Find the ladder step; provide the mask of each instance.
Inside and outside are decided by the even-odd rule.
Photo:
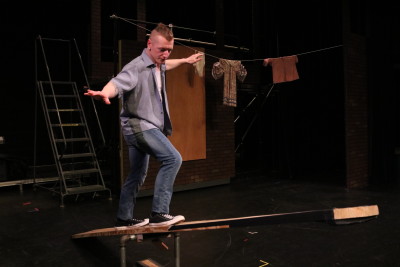
[[[81,174],[86,174],[99,172],[99,169],[93,168],[91,169],[83,169],[79,170],[65,171],[63,173],[64,176],[76,175]]]
[[[72,112],[81,111],[81,109],[50,109],[47,111],[52,112]]]
[[[83,138],[75,138],[59,139],[55,139],[56,142],[76,142],[85,141],[89,141],[89,138],[85,138],[87,137]]]
[[[55,98],[53,97],[58,98],[74,98],[77,96],[73,95],[45,95],[46,98]]]
[[[85,124],[83,123],[65,123],[61,124],[51,124],[52,127],[74,127],[81,126],[85,126]]]
[[[41,81],[42,84],[52,84],[67,85],[74,85],[74,82],[68,81]]]
[[[83,186],[66,188],[67,195],[68,194],[77,194],[93,192],[108,190],[107,188],[101,185],[86,185],[88,186]]]
[[[94,153],[79,153],[75,154],[65,154],[61,156],[60,154],[60,157],[64,159],[69,158],[77,158],[86,157],[90,157],[94,156]]]

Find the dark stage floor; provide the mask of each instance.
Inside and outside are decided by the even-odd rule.
[[[358,190],[347,190],[341,186],[308,181],[270,179],[263,177],[247,177],[232,180],[232,184],[175,193],[172,203],[171,212],[185,215],[187,220],[198,220],[237,217],[314,210],[370,205],[378,205],[380,214],[377,218],[365,222],[343,225],[339,225],[323,222],[288,223],[227,229],[186,232],[180,233],[181,255],[181,267],[228,266],[319,266],[400,266],[400,190],[396,188],[377,188]],[[66,198],[64,208],[59,207],[58,198],[43,190],[33,191],[31,186],[24,186],[24,192],[20,193],[18,187],[0,188],[1,223],[0,244],[0,266],[14,267],[23,266],[97,266],[120,266],[119,236],[114,236],[72,240],[70,235],[94,229],[113,226],[118,201],[116,197],[111,202],[106,195],[93,199],[87,196],[82,196],[76,200],[72,197]],[[162,239],[169,249],[161,249],[148,240],[141,243],[134,241],[127,242],[127,266],[135,266],[137,261],[150,258],[165,266],[174,266],[174,245],[173,238]],[[151,197],[142,197],[138,201],[136,214],[147,216],[151,205]]]

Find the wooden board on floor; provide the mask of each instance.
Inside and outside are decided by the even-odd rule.
[[[211,220],[189,221],[170,226],[150,226],[148,225],[140,227],[128,227],[124,229],[118,229],[114,227],[97,229],[72,235],[73,239],[92,237],[143,234],[156,234],[186,231],[207,230],[262,225],[286,223],[320,221],[343,222],[356,219],[359,220],[373,218],[379,215],[379,210],[377,205],[371,205],[369,206],[363,206],[317,210],[275,214],[244,217]]]

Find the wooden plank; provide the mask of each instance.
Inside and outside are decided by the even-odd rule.
[[[72,238],[76,238],[95,237],[104,236],[127,235],[141,234],[162,233],[167,233],[169,229],[172,226],[153,226],[145,225],[147,226],[137,227],[127,227],[124,229],[114,227],[97,229],[82,233],[76,234],[73,235]]]
[[[348,219],[358,218],[376,216],[379,214],[379,210],[377,205],[372,205],[374,206],[363,206],[347,208],[337,208],[333,209],[334,217],[335,220],[339,220]]]
[[[379,215],[379,211],[376,205],[364,206],[318,210],[296,212],[275,214],[244,217],[211,220],[189,221],[170,226],[151,226],[147,225],[142,227],[128,227],[124,229],[116,228],[115,227],[98,229],[73,235],[72,238],[80,238],[106,236],[124,235],[147,234],[167,233],[185,231],[208,230],[260,225],[316,221],[328,221],[345,220],[359,218],[371,218]]]

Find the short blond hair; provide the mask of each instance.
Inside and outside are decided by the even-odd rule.
[[[173,33],[171,28],[162,23],[160,23],[151,31],[150,38],[156,35],[160,35],[166,39],[167,41],[171,41],[174,38]]]

